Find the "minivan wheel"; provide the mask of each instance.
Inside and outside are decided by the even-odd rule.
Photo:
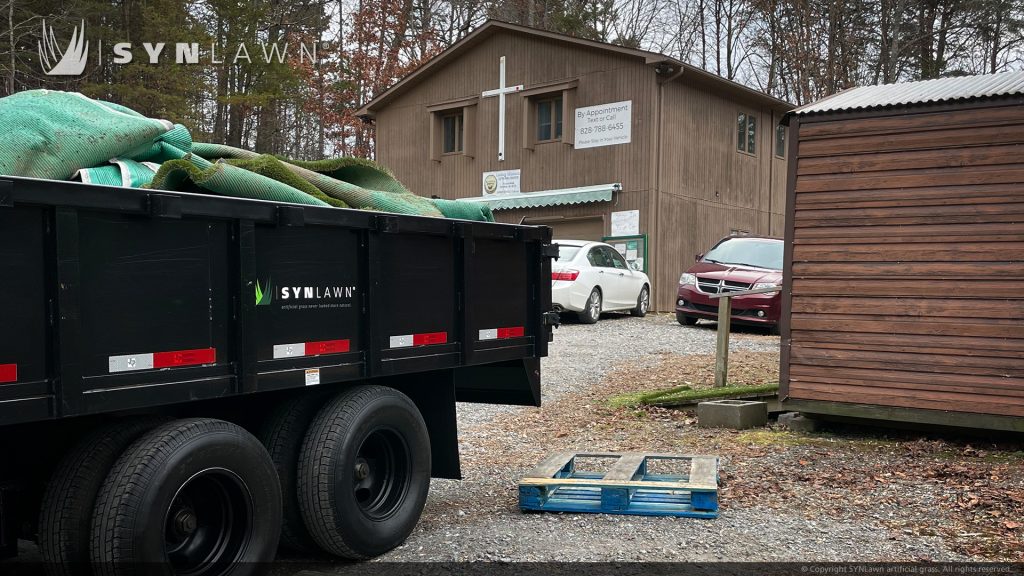
[[[309,427],[299,460],[297,484],[300,508],[309,533],[324,551],[344,558],[364,559],[379,555],[400,545],[412,531],[418,521],[427,497],[431,472],[431,457],[429,436],[425,423],[416,406],[407,396],[396,390],[381,386],[358,386],[339,394],[320,411]]]
[[[630,311],[632,316],[639,317],[644,317],[648,311],[650,303],[650,295],[648,286],[644,286],[639,294],[636,307]]]
[[[693,326],[697,324],[698,319],[695,317],[686,315],[678,311],[676,314],[677,321],[680,325],[689,326]]]
[[[100,492],[95,508],[92,530],[92,557],[95,574],[102,576],[149,573],[206,576],[251,574],[275,557],[281,522],[281,493],[273,463],[258,440],[242,428],[225,421],[195,418],[175,421],[158,427],[138,439],[118,460]]]
[[[594,324],[599,320],[602,307],[602,296],[599,288],[594,287],[585,305],[585,309],[578,314],[580,322],[586,324]]]

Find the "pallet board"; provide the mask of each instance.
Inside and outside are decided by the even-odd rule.
[[[577,512],[658,516],[713,518],[718,516],[718,456],[633,453],[592,453],[560,452],[548,456],[519,482],[520,509],[526,511]],[[689,461],[689,473],[684,475],[670,475],[649,473],[649,463],[656,460]],[[577,458],[616,459],[604,474],[577,471]]]

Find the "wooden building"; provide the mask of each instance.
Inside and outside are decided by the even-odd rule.
[[[731,232],[782,235],[786,168],[785,127],[778,127],[783,114],[793,108],[787,103],[659,54],[575,38],[491,20],[368,103],[359,113],[376,124],[377,158],[418,194],[489,203],[499,221],[547,224],[554,228],[556,238],[591,239],[628,235],[634,239],[627,257],[637,261],[652,278],[654,309],[673,310],[678,276],[693,262],[694,256]]]
[[[794,111],[791,124],[791,163],[787,189],[786,266],[787,285],[783,295],[781,393],[785,407],[810,413],[971,427],[1024,431],[1024,72],[856,88]]]

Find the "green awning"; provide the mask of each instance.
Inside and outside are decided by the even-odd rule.
[[[492,210],[531,208],[551,206],[579,204],[593,202],[612,201],[613,192],[621,190],[621,184],[614,183],[573,188],[513,194],[506,194],[457,199],[461,202],[486,203]]]

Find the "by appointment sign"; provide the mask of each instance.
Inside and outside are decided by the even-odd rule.
[[[575,112],[575,148],[580,149],[631,143],[631,100],[613,103],[581,108],[577,108]]]

